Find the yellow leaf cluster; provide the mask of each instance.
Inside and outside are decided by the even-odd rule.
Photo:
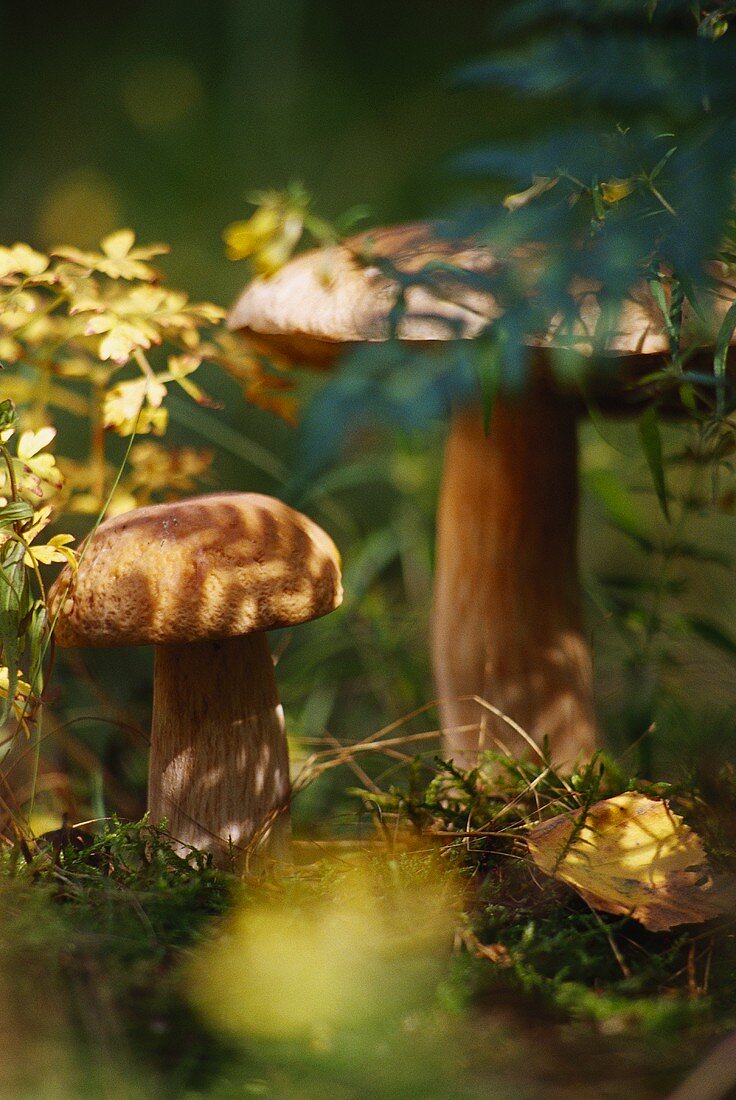
[[[193,376],[205,360],[221,364],[227,353],[222,341],[231,339],[221,328],[225,312],[210,303],[192,302],[184,292],[166,286],[153,261],[168,250],[163,244],[139,245],[132,230],[124,229],[103,238],[97,252],[62,246],[45,254],[22,243],[0,248],[0,561],[0,581],[9,606],[8,629],[18,631],[17,645],[7,633],[0,636],[0,721],[14,719],[26,730],[40,702],[41,669],[50,627],[45,608],[44,565],[76,562],[72,536],[50,526],[61,511],[98,515],[106,504],[111,514],[194,491],[211,466],[212,453],[187,446],[169,450],[149,437],[164,435],[167,425],[166,397],[174,386],[202,405],[214,405]],[[77,420],[74,460],[64,455],[52,423],[58,409]],[[108,457],[107,434],[149,436],[130,447],[126,469]]]
[[[0,249],[0,361],[3,372],[3,396],[15,400],[21,421],[32,432],[47,424],[50,410],[60,408],[88,422],[90,472],[86,482],[79,465],[61,459],[59,466],[43,446],[32,454],[24,441],[18,456],[23,458],[22,493],[44,499],[52,490],[64,492],[64,505],[74,510],[99,511],[117,474],[107,461],[104,433],[163,436],[167,426],[166,397],[173,385],[201,405],[216,406],[192,376],[205,360],[223,365],[229,353],[222,342],[231,339],[222,327],[224,311],[208,302],[192,302],[184,292],[167,287],[151,261],[168,251],[164,244],[139,245],[132,230],[124,229],[103,238],[98,251],[84,251],[67,245],[43,254],[22,243]],[[64,487],[60,467],[72,474]],[[145,485],[128,491],[147,496]],[[136,504],[123,494],[126,506]]]
[[[74,540],[70,534],[58,533],[42,542],[39,538],[53,520],[53,506],[63,486],[63,479],[53,454],[47,450],[55,441],[56,431],[47,423],[18,432],[18,418],[12,400],[4,396],[0,406],[3,427],[0,432],[0,588],[6,614],[0,639],[0,711],[2,723],[13,720],[16,728],[28,734],[41,700],[40,666],[43,659],[44,639],[48,639],[48,621],[45,610],[45,590],[39,567],[55,563],[67,563],[76,568],[76,558],[71,546]],[[17,616],[17,642],[6,632],[13,629],[13,616]],[[31,593],[34,587],[38,595],[35,600]]]
[[[40,564],[69,563],[74,567],[76,563],[74,552],[69,548],[74,538],[67,534],[56,534],[47,543],[40,545],[35,544],[36,537],[53,521],[53,506],[45,501],[49,494],[53,495],[63,488],[64,478],[56,463],[55,456],[45,450],[56,438],[56,430],[49,425],[35,431],[27,430],[21,433],[16,442],[16,456],[12,455],[5,445],[10,443],[16,429],[10,428],[2,433],[4,468],[0,465],[0,506],[5,506],[13,499],[29,503],[35,508],[31,517],[0,529],[0,548],[11,540],[19,540],[25,548],[24,563],[33,569]]]
[[[14,482],[17,498],[37,505],[47,497],[49,493],[61,489],[64,481],[63,476],[57,465],[54,455],[45,450],[57,435],[54,427],[46,426],[37,431],[24,431],[17,440],[15,458],[8,454],[4,466],[0,464],[0,503],[6,504],[10,498],[11,482]],[[0,434],[0,443],[5,444],[9,443],[15,433],[15,428],[10,428]],[[12,472],[8,467],[12,464]]]
[[[105,428],[112,428],[120,435],[127,436],[135,432],[143,434],[151,431],[155,434],[162,435],[167,427],[167,412],[161,405],[166,394],[166,386],[153,377],[144,377],[120,383],[108,391],[105,398],[103,412]]]
[[[90,273],[97,272],[114,279],[153,281],[158,278],[158,272],[148,265],[148,261],[156,256],[165,254],[169,251],[168,246],[161,244],[135,247],[135,235],[131,229],[122,229],[105,237],[101,242],[99,253],[85,252],[68,246],[55,249],[54,255]]]

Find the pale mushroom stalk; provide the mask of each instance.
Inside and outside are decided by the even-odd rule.
[[[432,630],[433,663],[447,750],[461,766],[473,766],[479,748],[499,749],[499,742],[517,755],[529,749],[511,727],[470,697],[477,696],[512,717],[539,746],[548,737],[552,757],[558,765],[592,755],[596,746],[591,657],[583,626],[577,563],[577,462],[576,411],[568,397],[539,386],[516,401],[497,399],[487,434],[480,408],[472,405],[454,414],[447,443],[437,517],[437,552]]]
[[[215,864],[228,865],[231,861],[229,851],[268,837],[269,856],[278,859],[287,856],[289,831],[289,762],[282,707],[279,701],[271,655],[265,635],[259,633],[227,639],[156,647],[149,780],[149,810],[154,823],[165,819],[182,852],[190,846],[206,851],[214,849]]]

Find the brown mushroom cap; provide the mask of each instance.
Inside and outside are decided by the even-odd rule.
[[[276,499],[254,493],[216,493],[130,512],[105,521],[87,541],[76,577],[67,565],[48,592],[51,615],[58,613],[55,638],[60,645],[102,647],[155,644],[162,645],[221,639],[297,624],[329,613],[341,603],[340,556],[332,540],[316,523]]]
[[[392,314],[401,290],[389,267],[408,275],[435,266],[431,286],[409,285],[395,335],[402,340],[423,342],[473,338],[505,311],[490,292],[468,287],[446,270],[450,265],[482,276],[512,263],[533,296],[535,281],[545,261],[544,247],[532,244],[514,249],[508,259],[499,260],[489,248],[467,240],[452,240],[430,222],[374,230],[354,237],[336,246],[313,250],[296,257],[271,277],[257,277],[244,290],[228,317],[229,328],[243,333],[259,349],[305,363],[328,365],[348,344],[385,341],[392,335]],[[586,356],[597,350],[612,355],[643,356],[668,354],[669,342],[664,319],[647,283],[641,279],[632,286],[610,328],[602,335],[596,332],[601,316],[601,284],[576,277],[568,287],[578,310],[573,326],[561,316],[553,317],[546,332],[529,335],[527,344],[538,347],[566,346]],[[682,326],[683,344],[698,344],[710,341],[736,295],[736,282],[723,264],[709,264],[709,273],[723,288],[709,295],[707,334],[686,302]]]
[[[291,358],[326,364],[348,343],[385,341],[391,336],[391,313],[398,300],[399,285],[381,266],[383,260],[405,274],[417,273],[429,263],[454,265],[465,271],[490,272],[496,264],[488,250],[439,235],[432,225],[420,223],[375,230],[349,239],[338,245],[313,250],[296,257],[272,276],[255,278],[244,290],[228,318],[228,327],[245,333],[266,350],[275,350]],[[492,296],[462,287],[454,279],[452,299],[441,299],[429,287],[409,286],[396,335],[402,339],[421,341],[476,337],[490,319],[501,314]]]

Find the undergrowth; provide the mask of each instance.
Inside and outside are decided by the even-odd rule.
[[[703,841],[712,869],[732,872],[736,866],[736,767],[726,763],[711,775],[685,778],[679,783],[656,783],[627,778],[614,762],[601,756],[567,778],[551,768],[545,759],[520,761],[489,752],[478,767],[463,772],[452,763],[437,759],[429,782],[418,760],[412,767],[408,783],[384,793],[356,790],[386,838],[407,826],[419,837],[432,837],[465,875],[468,883],[466,925],[462,935],[471,962],[462,963],[464,1002],[500,988],[515,988],[544,999],[566,1014],[594,1021],[610,1032],[631,1027],[665,1031],[712,1020],[736,1022],[736,923],[732,919],[653,933],[634,920],[597,913],[571,887],[543,875],[530,859],[525,838],[530,827],[562,813],[572,813],[582,825],[587,810],[596,802],[632,789],[654,798],[664,798],[694,828]]]
[[[315,1095],[347,1071],[374,1072],[378,1047],[392,1050],[384,1095],[393,1096],[404,1078],[408,1096],[429,1066],[429,1049],[453,1043],[452,1074],[477,1040],[477,1021],[497,1018],[500,1006],[514,1003],[513,1027],[522,1035],[547,1014],[550,1043],[573,1024],[583,1032],[580,1073],[593,1045],[643,1038],[666,1045],[663,1065],[681,1066],[714,1032],[736,1024],[736,927],[730,919],[652,934],[630,919],[595,913],[572,889],[541,874],[529,859],[524,838],[529,825],[563,812],[584,810],[596,801],[633,787],[668,799],[701,833],[713,864],[734,868],[734,768],[724,767],[706,786],[635,784],[602,757],[572,776],[561,776],[544,763],[518,762],[491,755],[468,773],[438,759],[431,769],[417,758],[408,766],[405,783],[380,794],[364,790],[357,792],[374,820],[378,841],[345,847],[325,860],[319,848],[278,877],[244,883],[210,866],[206,855],[178,856],[162,827],[110,820],[96,836],[66,825],[31,844],[25,840],[0,852],[0,904],[4,933],[0,956],[0,984],[13,1021],[2,1042],[4,1088],[14,1095],[46,1095],[40,1087],[23,1092],[30,1063],[40,1068],[39,1035],[57,1066],[62,1049],[69,1087],[57,1095],[128,1095],[109,1086],[107,1075],[120,1072],[135,1096]],[[191,1004],[189,962],[226,930],[234,913],[265,905],[293,920],[297,937],[355,871],[357,858],[367,862],[381,913],[399,904],[407,927],[417,923],[403,900],[414,887],[431,891],[433,874],[458,884],[453,918],[456,932],[437,968],[431,1002],[415,1012],[379,1012],[379,1030],[362,1037],[354,1020],[345,1033],[244,1043],[204,1021]],[[214,1002],[233,995],[226,965],[224,980],[213,971]],[[481,1076],[497,1072],[496,1055],[486,1049]],[[305,1073],[315,1091],[299,1093],[296,1083]],[[345,1095],[361,1095],[357,1079]],[[383,940],[374,949],[385,966]],[[368,950],[359,937],[354,951]]]
[[[22,1017],[35,1018],[21,1049],[13,1049],[0,1074],[0,1085],[16,1087],[37,1060],[39,1034],[57,1048],[72,1054],[78,1069],[66,1073],[67,1092],[60,1083],[58,1095],[87,1095],[79,1080],[95,1095],[95,1086],[106,1096],[109,1082],[90,1084],[88,1069],[97,1056],[106,1073],[122,1074],[121,1090],[130,1082],[131,1095],[143,1095],[143,1078],[153,1082],[153,1095],[177,1095],[175,1077],[194,1083],[205,1077],[217,1044],[198,1024],[178,991],[177,962],[208,928],[208,921],[227,910],[234,885],[228,877],[211,869],[201,854],[185,859],[174,853],[163,830],[146,822],[123,823],[113,820],[96,836],[65,827],[34,842],[4,850],[0,859],[0,902],[4,932],[0,958],[0,981],[15,991],[16,1010]],[[36,972],[44,974],[43,994],[33,979]],[[27,1095],[45,1095],[39,1080]]]

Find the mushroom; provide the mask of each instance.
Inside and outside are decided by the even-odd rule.
[[[287,744],[266,631],[315,619],[335,609],[341,603],[340,557],[331,539],[314,522],[276,499],[252,493],[217,493],[139,509],[107,520],[86,541],[76,574],[65,566],[48,593],[51,615],[58,615],[54,637],[61,646],[105,647],[152,644],[156,647],[148,797],[151,820],[157,823],[165,819],[180,852],[191,846],[212,853],[217,866],[231,865],[231,850],[267,841],[270,854],[283,855],[288,845],[289,769]]]
[[[497,739],[519,754],[527,747],[502,721],[473,700],[483,698],[519,724],[538,745],[547,738],[554,763],[562,766],[590,756],[598,745],[593,695],[591,654],[584,627],[577,561],[578,488],[576,422],[582,406],[578,396],[559,388],[549,367],[549,348],[560,345],[584,357],[601,351],[595,328],[601,327],[601,285],[575,278],[568,290],[578,312],[572,327],[568,318],[553,317],[547,331],[528,338],[532,367],[526,392],[516,398],[500,393],[495,402],[489,431],[485,432],[480,402],[455,409],[450,428],[437,514],[437,544],[432,636],[434,674],[440,702],[445,752],[462,764],[472,765],[480,747],[493,747]],[[227,322],[257,349],[297,364],[328,367],[355,344],[396,338],[430,347],[449,340],[474,338],[486,331],[504,310],[482,281],[502,268],[490,248],[449,237],[446,227],[420,224],[375,230],[334,246],[301,254],[270,278],[258,277],[244,289]],[[670,351],[664,319],[646,282],[633,285],[605,339],[602,353],[619,360],[607,387],[596,394],[604,404],[617,408],[642,399],[641,391],[628,392],[621,378],[641,376]],[[510,255],[531,287],[544,260],[543,249],[530,243]],[[735,294],[732,286],[710,303],[716,320],[722,319]],[[479,277],[459,280],[452,267]],[[710,273],[723,280],[726,273],[722,266]],[[600,388],[601,377],[594,374],[590,384]],[[405,277],[420,272],[423,276],[414,283]],[[397,325],[394,312],[403,292]],[[685,315],[684,332],[693,326]]]

